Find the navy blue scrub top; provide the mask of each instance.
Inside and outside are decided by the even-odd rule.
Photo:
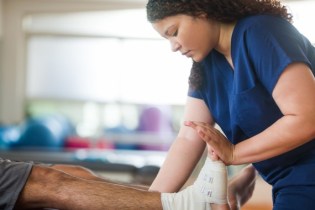
[[[283,116],[277,105],[272,97],[272,92],[281,74],[288,65],[294,62],[302,62],[309,66],[314,73],[315,67],[315,49],[307,39],[297,31],[291,23],[279,17],[263,15],[249,17],[239,20],[235,27],[232,37],[232,58],[234,66],[234,71],[223,55],[214,50],[201,62],[204,69],[204,82],[202,88],[198,90],[189,90],[188,95],[197,98],[203,99],[207,105],[215,121],[221,128],[229,140],[234,144],[236,144],[261,132],[267,128]],[[315,140],[310,142],[282,155],[264,161],[258,162],[253,164],[260,174],[269,184],[282,186],[290,184],[315,184]],[[301,179],[297,179],[293,177],[301,174],[306,172],[306,177]],[[293,166],[295,171],[291,177],[287,177],[288,170],[292,171]],[[313,163],[312,167],[306,166]],[[285,181],[280,180],[286,177]]]

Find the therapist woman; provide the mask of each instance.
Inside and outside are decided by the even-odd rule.
[[[150,189],[165,192],[178,191],[187,179],[197,163],[207,143],[209,152],[214,160],[219,158],[227,165],[252,164],[249,170],[257,170],[266,182],[273,186],[273,210],[313,210],[315,206],[315,121],[315,50],[310,41],[292,25],[292,17],[285,6],[275,0],[149,0],[147,7],[147,17],[157,32],[170,42],[172,50],[190,58],[194,61],[189,80],[190,84],[184,117],[185,122],[171,148],[164,164]],[[224,135],[213,127],[217,123],[223,131]]]

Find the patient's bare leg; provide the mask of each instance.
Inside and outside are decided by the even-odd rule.
[[[19,209],[33,209],[46,207],[64,210],[82,210],[91,209],[95,210],[128,209],[132,210],[145,209],[162,209],[160,198],[161,197],[160,193],[138,190],[128,187],[104,182],[92,181],[75,177],[57,170],[48,167],[38,166],[34,166],[27,182],[19,198],[16,208]]]
[[[210,209],[209,203],[226,203],[226,190],[221,190],[226,187],[226,182],[222,181],[226,179],[226,171],[219,169],[220,163],[214,163],[207,160],[196,181],[193,185],[178,193],[162,193],[148,191],[106,182],[104,179],[98,177],[90,171],[84,168],[78,167],[71,167],[61,168],[55,167],[58,169],[35,165],[23,190],[16,205],[16,209],[38,209],[46,207],[64,210],[82,210],[91,209],[96,210],[127,209],[131,210],[136,209],[143,209],[154,210],[162,209],[161,198],[163,202],[163,209],[170,209],[191,210],[189,209],[203,210]],[[220,186],[218,190],[212,187],[217,185]],[[222,188],[222,182],[225,187]]]

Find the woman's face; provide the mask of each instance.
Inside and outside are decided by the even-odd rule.
[[[154,29],[163,37],[169,40],[171,44],[172,51],[179,51],[181,54],[192,58],[194,61],[199,62],[205,58],[211,50],[217,46],[219,41],[220,34],[220,30],[219,23],[208,19],[204,17],[193,17],[186,15],[178,15],[174,16],[167,17],[152,24]]]

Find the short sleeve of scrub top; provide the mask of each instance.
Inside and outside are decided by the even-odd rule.
[[[264,16],[258,16],[258,18],[249,18],[246,24],[239,23],[243,26],[235,27],[235,37],[233,34],[233,43],[232,56],[236,66],[243,69],[254,71],[252,76],[259,80],[268,91],[271,94],[281,74],[289,64],[296,62],[300,62],[304,63],[314,70],[314,49],[310,42],[289,23],[285,20],[279,18]],[[239,91],[243,91],[251,87],[241,87]],[[247,74],[251,74],[248,71]]]

